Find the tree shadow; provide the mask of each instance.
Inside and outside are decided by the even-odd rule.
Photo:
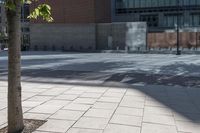
[[[39,64],[43,64],[44,66],[50,62],[58,66],[51,68],[28,69],[24,69],[22,72],[24,82],[43,83],[70,85],[102,87],[102,86],[111,87],[122,88],[126,88],[140,91],[155,100],[191,121],[194,122],[200,122],[200,77],[198,68],[200,68],[200,65],[179,63],[163,66],[158,69],[160,73],[154,73],[152,69],[152,71],[147,71],[140,69],[132,70],[133,62],[126,63],[122,62],[89,61],[78,62],[76,61],[72,61],[74,59],[70,58],[69,59],[71,62],[67,64],[62,62],[68,59],[59,59],[57,57],[56,62],[61,62],[61,64],[56,64],[54,60],[45,61]],[[6,77],[6,74],[3,74],[2,77]],[[6,69],[1,71],[6,72]],[[119,70],[125,70],[120,72]],[[0,80],[6,80],[5,78]]]

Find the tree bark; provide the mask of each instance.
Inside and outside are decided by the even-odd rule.
[[[20,0],[8,0],[6,1],[13,2],[15,6],[15,10],[7,9],[8,33],[9,37],[8,40],[8,133],[20,133],[24,129],[22,108],[21,97],[21,4]]]

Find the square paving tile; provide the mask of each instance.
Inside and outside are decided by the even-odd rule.
[[[120,106],[127,107],[138,108],[142,108],[143,110],[144,106],[144,102],[132,101],[130,101],[126,100],[125,102],[125,100],[121,102],[120,105]]]
[[[82,104],[72,103],[71,104],[64,106],[63,109],[68,110],[72,110],[83,111],[87,111],[90,107],[91,109],[91,105]]]
[[[117,97],[102,97],[97,101],[101,102],[105,102],[118,103],[121,101],[121,98]]]
[[[110,123],[115,124],[129,125],[132,126],[141,126],[142,121],[142,117],[134,116],[123,115],[115,114],[111,120]]]
[[[117,108],[118,104],[119,103],[114,103],[100,102],[96,102],[93,106],[93,108],[107,109],[109,109],[113,110]]]
[[[67,90],[69,91],[65,91],[64,94],[71,95],[80,95],[84,93],[86,91],[80,90]]]
[[[105,92],[103,96],[106,97],[121,97],[119,98],[123,97],[124,94],[122,93],[110,92],[106,92],[106,94]]]
[[[22,92],[27,92],[40,93],[46,91],[46,89],[42,89],[31,87],[33,88],[28,88],[22,87]]]
[[[72,101],[76,99],[76,97],[77,99],[79,95],[60,95],[56,97],[53,99],[62,100],[67,100]]]
[[[0,121],[0,125],[2,125],[6,123],[7,121],[7,109],[4,109],[0,111],[0,118],[1,116]]]
[[[57,96],[64,92],[65,91],[67,90],[65,88],[61,88],[55,89],[57,88],[51,88],[53,89],[48,89],[48,90],[40,94],[40,95],[49,96]]]
[[[23,101],[22,104],[23,107],[28,107],[32,108],[37,106],[43,103],[44,102],[34,101]]]
[[[142,132],[140,133],[177,133],[176,127],[174,126],[162,125],[158,124],[144,123],[142,125]]]
[[[28,112],[39,113],[43,113],[52,114],[56,112],[60,109],[62,108],[62,106],[58,106],[57,104],[57,106],[53,105],[41,105],[39,106],[38,106],[28,111]]]
[[[89,129],[75,128],[71,128],[67,133],[103,133],[103,130],[99,130]]]
[[[145,114],[153,114],[166,115],[172,116],[173,115],[171,110],[168,108],[157,107],[145,106],[144,111]]]
[[[165,108],[167,106],[163,104],[163,103],[156,100],[146,100],[145,105],[146,106],[158,107],[162,107]]]
[[[7,107],[7,103],[5,102],[0,102],[0,110],[1,110]]]
[[[70,103],[71,103],[71,101],[63,100],[50,100],[43,104],[44,105],[53,105],[58,106],[56,105],[63,106],[64,106]]]
[[[85,114],[84,116],[92,117],[96,117],[109,118],[111,117],[114,111],[114,110],[99,109],[89,109]]]
[[[36,95],[36,96],[29,98],[28,101],[32,101],[45,102],[53,98],[53,96],[40,96]]]
[[[145,97],[133,96],[124,96],[122,100],[123,103],[123,101],[136,102],[145,102]]]
[[[140,127],[129,126],[121,125],[113,124],[109,124],[104,131],[104,133],[140,133]]]
[[[55,113],[55,114],[50,117],[50,119],[55,119],[70,120],[78,120],[84,113],[85,112],[78,111],[64,110],[59,110],[59,111]]]
[[[103,118],[99,118],[87,117],[83,117],[77,121],[73,127],[79,128],[83,128],[96,129],[105,129],[105,128],[108,123],[109,119]]]
[[[94,104],[97,100],[98,99],[88,98],[78,98],[72,102],[74,103],[87,104]]]
[[[108,92],[115,93],[125,93],[127,89],[115,88],[110,88],[106,91]]]
[[[37,131],[53,132],[57,132],[62,133],[68,132],[66,131],[73,125],[75,121],[60,120],[51,120],[49,119],[46,123],[37,129]]]
[[[44,114],[30,113],[24,113],[24,118],[27,119],[34,119],[41,120],[45,120],[49,117],[51,116],[48,114]]]
[[[142,92],[138,90],[132,89],[128,89],[125,95],[128,96],[134,96],[145,97],[146,96],[145,93]]]
[[[86,91],[86,92],[95,93],[100,93],[102,94],[109,88],[105,87],[89,87]]]
[[[139,116],[143,116],[143,109],[136,108],[122,107],[118,107],[116,111],[116,114],[128,115]]]
[[[102,94],[100,93],[92,93],[87,92],[83,93],[80,97],[85,98],[96,98],[96,99],[100,98]]]
[[[174,125],[175,125],[175,122],[174,117],[165,115],[151,114],[144,114],[143,121],[146,122],[159,124]]]

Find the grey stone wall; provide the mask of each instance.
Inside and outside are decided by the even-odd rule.
[[[134,51],[140,49],[140,50],[145,49],[146,43],[146,23],[141,22],[137,23],[137,22],[133,23],[129,22],[128,23],[122,22],[120,23],[113,23],[91,24],[31,24],[30,28],[31,32],[30,36],[31,40],[31,50],[50,50],[81,51],[104,50],[126,50]]]
[[[31,33],[30,35],[31,43],[30,48],[31,46],[31,50],[49,50],[47,51],[56,50],[63,50],[68,51],[66,50],[73,51],[81,50],[88,51],[94,50],[96,49],[95,44],[95,24],[31,24],[30,29]]]

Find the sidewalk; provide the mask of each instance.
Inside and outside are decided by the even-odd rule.
[[[48,121],[33,133],[199,133],[200,129],[200,90],[195,88],[172,87],[160,86],[156,85],[152,86],[136,86],[131,88],[120,86],[122,87],[112,87],[112,85],[107,87],[96,86],[63,85],[55,84],[48,84],[23,82],[23,103],[24,119],[33,119],[46,120]],[[6,104],[7,96],[7,83],[0,80],[0,128],[6,126],[7,112]]]

